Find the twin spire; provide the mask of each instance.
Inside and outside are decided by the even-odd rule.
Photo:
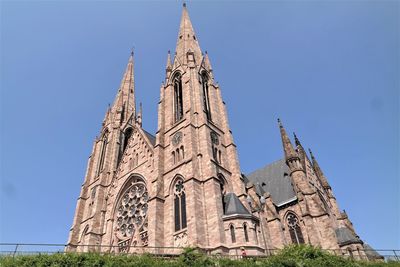
[[[107,112],[105,120],[108,119],[111,113],[122,122],[129,120],[132,116],[135,120],[137,115],[142,116],[137,114],[136,113],[135,96],[134,73],[134,55],[132,51],[122,80],[115,100],[109,111]],[[188,54],[192,54],[194,59],[197,64],[201,63],[203,59],[205,65],[211,70],[211,66],[207,54],[205,55],[204,59],[195,33],[185,4],[184,2],[183,7],[175,53],[174,62],[177,58],[181,64],[188,64]],[[173,66],[172,64],[170,52],[168,51],[167,65],[166,69],[167,73],[172,71]]]
[[[305,157],[305,152],[303,147],[300,142],[295,133],[292,134],[294,134],[295,144],[298,149],[298,153],[293,147],[289,137],[288,136],[285,129],[282,124],[280,120],[281,119],[278,119],[278,123],[280,130],[285,156],[286,161],[289,161],[296,158],[300,161],[300,157],[299,153],[304,155]],[[318,163],[313,154],[311,150],[309,148],[310,157],[311,155],[312,165],[317,175],[320,180],[323,187],[327,189],[331,188],[330,187],[330,186]]]

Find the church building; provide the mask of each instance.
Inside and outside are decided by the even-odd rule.
[[[157,131],[154,135],[142,128],[142,108],[137,109],[135,97],[134,54],[130,55],[127,66],[114,102],[106,112],[99,135],[95,140],[88,162],[85,178],[78,200],[66,251],[136,252],[141,251],[153,253],[179,253],[182,247],[197,247],[209,253],[237,255],[244,249],[248,255],[267,255],[290,244],[309,244],[326,249],[336,250],[339,254],[366,259],[365,246],[357,234],[347,214],[340,210],[332,188],[312,152],[306,151],[295,135],[293,144],[280,120],[276,129],[280,131],[284,157],[246,175],[241,172],[236,146],[229,126],[227,110],[221,95],[221,89],[215,81],[213,71],[208,54],[202,51],[184,3],[176,47],[174,54],[168,53],[165,71],[165,81],[161,84],[158,105],[158,122]]]

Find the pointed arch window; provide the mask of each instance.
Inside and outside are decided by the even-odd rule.
[[[128,128],[125,132],[124,137],[123,147],[122,154],[125,151],[128,144],[128,142],[131,136],[133,131],[132,128]]]
[[[108,141],[108,132],[105,132],[102,138],[101,149],[100,157],[96,175],[99,175],[104,168],[104,164],[107,147]]]
[[[209,94],[208,81],[208,77],[206,73],[204,71],[201,75],[202,86],[203,96],[203,100],[204,110],[206,114],[208,120],[211,121],[211,114],[210,105]]]
[[[235,230],[233,225],[231,223],[230,228],[231,239],[232,243],[235,243],[236,241]]]
[[[223,213],[224,215],[226,211],[225,204],[225,199],[226,189],[224,178],[222,174],[218,174],[218,178],[220,187],[220,191],[222,203]]]
[[[174,90],[174,113],[175,123],[183,118],[183,104],[182,85],[182,78],[180,73],[177,73],[174,78],[173,80]]]
[[[118,163],[121,161],[123,154],[125,151],[127,147],[130,137],[132,136],[133,130],[132,128],[128,128],[121,134],[120,141],[120,147],[118,157]]]
[[[244,235],[245,239],[245,242],[249,242],[248,232],[248,228],[246,222],[243,226]]]
[[[287,217],[287,223],[289,230],[290,235],[292,243],[295,244],[303,244],[305,243],[299,223],[299,221],[296,215],[292,213],[289,213]]]
[[[182,179],[179,179],[176,183],[174,189],[174,211],[175,231],[178,231],[186,228],[187,226],[186,211],[186,198],[184,185]]]

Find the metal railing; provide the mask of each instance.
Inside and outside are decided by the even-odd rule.
[[[180,247],[163,247],[141,246],[130,246],[124,247],[125,250],[130,252],[115,252],[120,251],[121,247],[119,246],[103,245],[76,245],[72,246],[65,244],[54,244],[32,243],[0,243],[0,256],[32,255],[43,254],[70,253],[67,248],[74,248],[78,251],[73,253],[80,253],[97,252],[103,254],[128,254],[130,255],[151,254],[156,257],[169,258],[174,258],[179,256],[183,252],[184,248]],[[400,262],[400,249],[375,249],[373,251],[378,253],[383,261],[396,261]],[[239,247],[238,246],[236,255],[220,255],[212,254],[211,250],[203,249],[198,249],[211,257],[228,257],[233,259],[242,258]],[[323,250],[339,256],[350,258],[347,249],[321,249]],[[254,256],[245,256],[248,258],[265,258],[269,255],[273,255],[279,252],[282,249],[269,249],[266,253],[266,255]],[[354,254],[353,259],[364,259]],[[363,252],[365,253],[370,252],[364,248]]]

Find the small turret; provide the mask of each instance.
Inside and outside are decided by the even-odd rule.
[[[285,157],[287,165],[288,165],[292,172],[300,170],[303,170],[303,167],[300,161],[300,158],[298,154],[293,147],[291,142],[280,120],[281,119],[278,119],[278,123],[280,130],[282,141]]]
[[[171,73],[172,69],[172,64],[171,59],[170,50],[168,50],[167,60],[166,67],[166,78],[168,78]]]
[[[329,189],[331,188],[327,180],[327,179],[323,173],[320,167],[311,150],[310,148],[309,151],[312,160],[312,164],[315,171],[317,175],[320,180],[322,185],[325,189]]]

